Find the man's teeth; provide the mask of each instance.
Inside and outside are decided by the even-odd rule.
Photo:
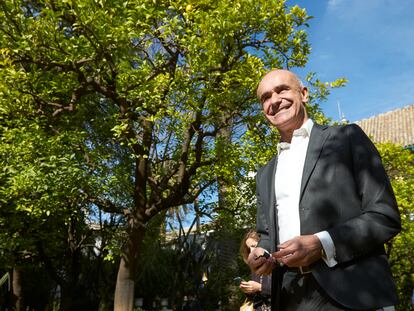
[[[273,116],[274,116],[279,112],[284,111],[282,110],[286,110],[290,108],[290,106],[285,106],[283,107],[278,107],[277,109],[275,108],[270,108],[268,114],[268,115]]]

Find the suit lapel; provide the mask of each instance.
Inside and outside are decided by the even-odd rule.
[[[270,200],[270,204],[269,215],[272,222],[273,222],[271,228],[275,229],[274,230],[271,234],[272,237],[275,237],[275,241],[273,241],[273,245],[275,245],[279,243],[278,234],[277,210],[277,206],[275,190],[275,177],[277,166],[278,161],[278,157],[276,156],[275,155],[273,165],[270,167],[272,168],[271,173],[270,179],[269,181],[271,186],[270,193],[271,193]]]
[[[329,135],[329,131],[325,130],[329,127],[327,126],[322,126],[315,123],[312,129],[308,147],[304,165],[304,167],[301,184],[300,198],[300,202],[302,198],[310,177],[320,156],[324,144]]]

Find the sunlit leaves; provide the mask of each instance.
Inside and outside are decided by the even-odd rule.
[[[399,306],[400,310],[406,310],[410,308],[409,302],[414,284],[414,266],[412,258],[414,257],[414,205],[413,201],[414,191],[414,155],[412,151],[404,149],[400,146],[388,143],[384,144],[376,144],[388,174],[397,200],[402,222],[402,232],[388,244],[389,258],[393,274],[396,281],[399,294],[400,302]]]
[[[254,167],[254,162],[263,163],[277,137],[275,132],[266,130],[255,95],[255,89],[262,73],[270,68],[304,66],[310,50],[305,30],[308,17],[305,10],[295,7],[289,9],[284,1],[272,0],[159,1],[149,0],[113,1],[109,0],[51,1],[37,2],[8,0],[0,3],[0,45],[2,49],[0,74],[0,110],[9,123],[2,125],[8,138],[1,146],[8,163],[3,177],[8,187],[3,187],[11,210],[34,217],[41,222],[57,215],[69,222],[76,213],[103,211],[131,220],[143,226],[161,212],[169,208],[193,203],[197,198],[200,204],[210,205],[215,199],[217,180],[226,180],[234,190]],[[229,142],[215,137],[227,131],[232,135]],[[231,198],[237,207],[240,192],[234,191]]]

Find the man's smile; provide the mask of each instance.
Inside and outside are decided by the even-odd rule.
[[[276,105],[278,104],[270,105],[268,110],[267,113],[270,116],[274,116],[279,113],[289,109],[292,105],[292,103],[285,103],[287,104],[282,104]]]

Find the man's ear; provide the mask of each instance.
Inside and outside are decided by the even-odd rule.
[[[309,95],[307,87],[303,87],[301,91],[303,99],[303,103],[307,103],[309,98],[308,95]]]

